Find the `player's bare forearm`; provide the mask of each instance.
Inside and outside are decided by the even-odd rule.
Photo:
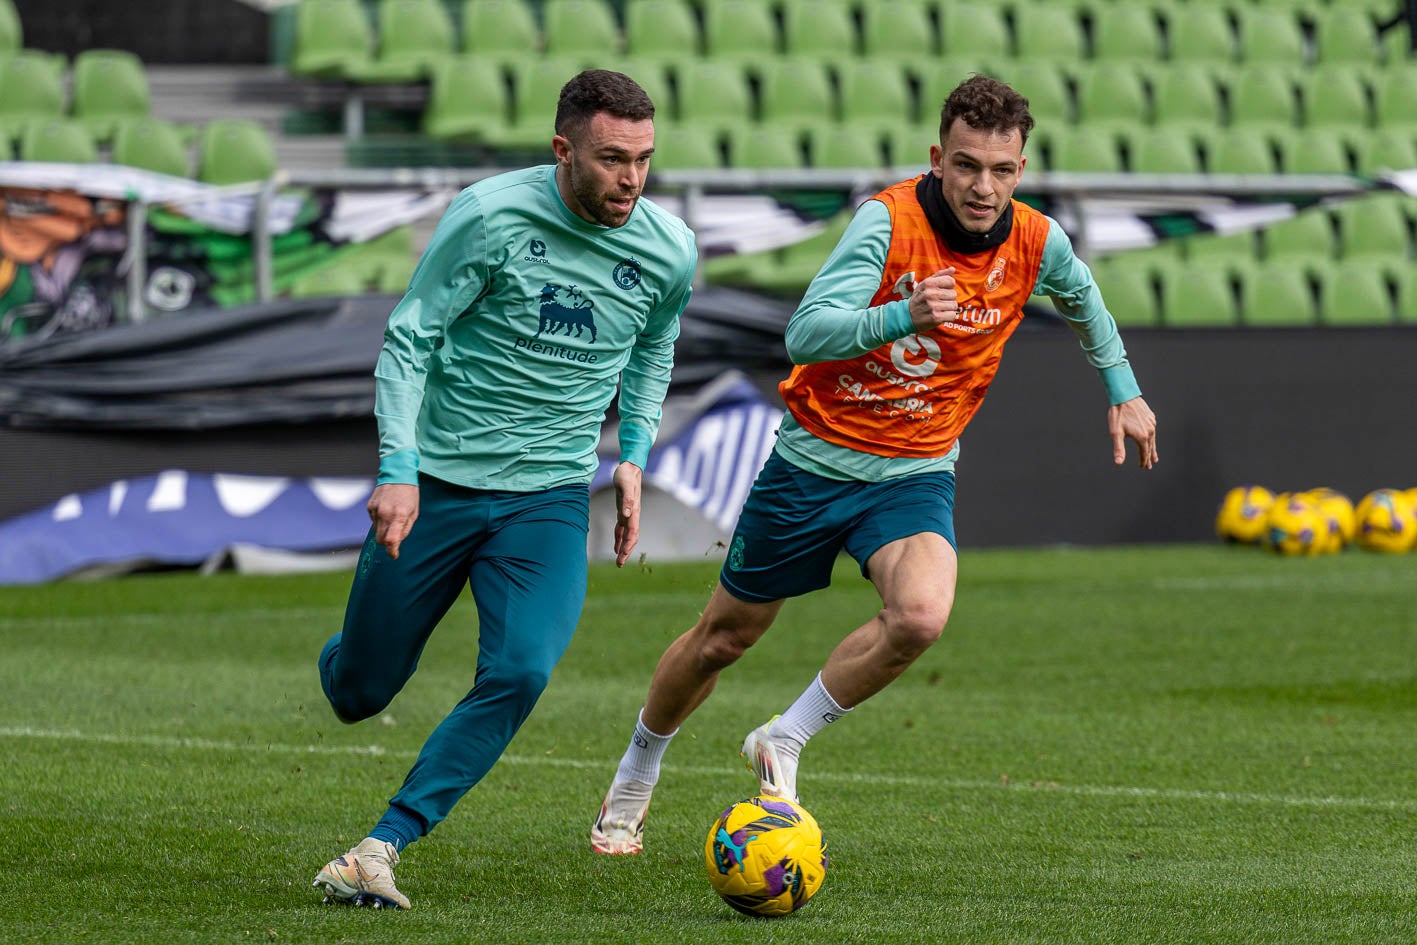
[[[1138,446],[1138,463],[1141,468],[1151,469],[1159,459],[1157,448],[1157,421],[1154,413],[1141,396],[1110,407],[1108,413],[1108,429],[1112,442],[1114,463],[1121,466],[1126,460],[1126,440],[1131,438]]]
[[[375,488],[367,504],[367,510],[374,528],[376,542],[386,550],[391,558],[398,559],[401,542],[406,539],[419,514],[419,490],[415,484],[384,483]]]

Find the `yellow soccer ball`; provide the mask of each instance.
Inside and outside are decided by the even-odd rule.
[[[1316,488],[1301,494],[1316,504],[1328,524],[1328,531],[1322,552],[1335,553],[1340,551],[1353,541],[1356,535],[1356,515],[1354,506],[1348,496],[1329,488]]]
[[[1327,547],[1329,527],[1327,519],[1322,515],[1317,504],[1299,494],[1280,492],[1266,517],[1265,545],[1276,553],[1287,556],[1308,556],[1320,554]]]
[[[725,809],[709,829],[704,848],[705,865],[711,885],[730,907],[746,914],[762,916],[784,916],[802,907],[814,896],[824,881],[827,863],[826,846],[819,826],[811,814],[794,801],[763,795],[742,800]]]
[[[1402,553],[1412,549],[1417,542],[1417,512],[1405,493],[1394,489],[1380,488],[1369,493],[1361,500],[1356,510],[1357,526],[1357,543],[1366,550],[1390,553]]]
[[[1274,495],[1264,487],[1252,485],[1234,487],[1225,496],[1217,513],[1215,528],[1218,536],[1227,542],[1256,543],[1263,539],[1266,529],[1266,516],[1274,501]]]

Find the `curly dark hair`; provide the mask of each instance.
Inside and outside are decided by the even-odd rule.
[[[1028,100],[1007,84],[984,75],[974,74],[962,82],[952,91],[943,104],[940,123],[940,136],[943,141],[955,119],[962,120],[974,129],[1004,133],[1017,129],[1024,143],[1035,124],[1028,108]]]
[[[645,90],[631,78],[621,73],[605,70],[594,69],[581,72],[563,86],[559,97],[554,126],[556,135],[569,137],[583,130],[595,114],[604,112],[618,118],[637,121],[654,118],[655,106]]]

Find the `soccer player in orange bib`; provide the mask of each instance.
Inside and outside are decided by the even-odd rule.
[[[845,549],[882,597],[881,609],[838,644],[813,682],[783,713],[748,734],[741,752],[758,776],[760,792],[797,800],[797,762],[807,740],[893,681],[941,636],[951,610],[957,574],[953,475],[960,435],[980,405],[1031,293],[1047,294],[1076,333],[1110,400],[1107,420],[1115,464],[1126,462],[1126,438],[1136,442],[1140,467],[1150,469],[1157,460],[1155,415],[1142,398],[1116,327],[1089,272],[1058,223],[1012,198],[1025,163],[1022,151],[1033,124],[1026,99],[1002,82],[975,74],[955,88],[942,106],[939,144],[930,146],[930,173],[890,186],[863,204],[786,327],[786,345],[796,367],[779,388],[788,408],[776,445],[745,503],[717,586],[696,624],[668,647],[656,669],[631,739],[591,831],[592,847],[605,854],[639,853],[644,821],[664,750],[685,719],[709,696],[722,670],[736,661],[769,627],[786,599],[828,586],[834,560]]]

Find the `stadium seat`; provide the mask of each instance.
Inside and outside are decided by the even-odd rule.
[[[1249,271],[1241,281],[1240,296],[1240,322],[1247,326],[1282,327],[1298,327],[1314,325],[1316,318],[1314,294],[1306,270],[1301,266],[1282,259],[1257,265]]]
[[[613,11],[603,0],[546,0],[542,8],[542,22],[546,55],[568,57],[583,53],[603,53],[618,51],[622,44],[620,30]]]
[[[1370,65],[1379,59],[1381,52],[1374,20],[1364,10],[1340,5],[1325,8],[1318,14],[1314,29],[1315,39],[1315,62],[1320,63],[1344,62]]]
[[[1085,173],[1121,173],[1124,169],[1112,129],[1079,124],[1074,126],[1057,128],[1050,132],[1049,141],[1048,167],[1052,170]]]
[[[532,9],[522,0],[465,0],[462,9],[461,37],[463,54],[506,61],[521,60],[541,50],[541,37]]]
[[[378,0],[378,53],[374,60],[354,70],[350,78],[369,83],[409,83],[428,78],[437,64],[453,55],[455,34],[451,20],[442,0]]]
[[[1281,171],[1287,174],[1347,174],[1352,172],[1352,163],[1344,137],[1331,128],[1314,130],[1302,128],[1290,130],[1287,134],[1276,134],[1273,139],[1279,147]]]
[[[429,99],[422,117],[422,130],[425,135],[436,140],[471,139],[491,142],[498,139],[500,131],[507,125],[510,114],[507,84],[501,66],[491,59],[477,57],[462,56],[448,58],[436,64],[431,75]]]
[[[1205,139],[1208,172],[1215,174],[1278,174],[1278,165],[1275,149],[1267,135],[1259,131],[1242,126],[1219,129]]]
[[[902,67],[896,62],[886,59],[847,59],[836,64],[840,104],[840,119],[843,124],[878,127],[895,124],[905,124],[914,121],[915,113],[909,81]]]
[[[1254,231],[1248,229],[1230,233],[1201,233],[1182,240],[1182,250],[1186,260],[1193,262],[1209,259],[1253,259],[1257,257],[1257,239]]]
[[[197,172],[197,179],[205,183],[224,185],[268,179],[276,171],[277,163],[271,140],[265,129],[258,122],[242,119],[219,119],[207,124],[201,133]]]
[[[812,59],[795,59],[779,57],[761,63],[755,69],[759,83],[759,121],[782,124],[797,130],[803,130],[816,124],[835,120],[836,108],[830,77],[823,62]]]
[[[120,120],[145,117],[150,113],[149,88],[142,61],[132,53],[120,50],[90,49],[79,53],[74,60],[72,76],[72,116],[83,124],[97,142],[109,141]]]
[[[1156,125],[1182,129],[1194,133],[1213,130],[1221,126],[1223,113],[1221,98],[1211,69],[1200,63],[1176,63],[1167,68],[1157,70],[1152,82],[1153,120]]]
[[[494,145],[515,150],[543,150],[549,155],[554,131],[554,121],[561,87],[582,70],[582,63],[577,60],[554,57],[537,57],[515,63],[511,73],[513,78],[512,119],[505,127],[496,132]]]
[[[358,0],[300,0],[296,13],[294,43],[289,68],[293,74],[307,77],[348,79],[362,71],[370,61],[373,42],[371,26]]]
[[[1299,124],[1298,96],[1293,81],[1293,70],[1284,66],[1262,64],[1239,67],[1233,74],[1228,84],[1229,122],[1231,126],[1245,126],[1268,133],[1276,130],[1293,128]]]
[[[111,158],[115,163],[178,177],[189,177],[191,173],[189,149],[182,133],[171,123],[148,117],[118,121],[113,137]]]
[[[1140,73],[1131,63],[1102,61],[1094,63],[1088,68],[1080,70],[1078,78],[1077,109],[1077,121],[1097,127],[1105,125],[1113,128],[1130,129],[1148,121],[1148,108],[1146,92]]]
[[[24,50],[0,61],[0,126],[9,129],[12,133],[21,134],[29,123],[63,117],[65,94],[61,79],[55,73],[50,60],[44,54],[29,50]]]
[[[346,297],[362,294],[377,276],[377,272],[358,251],[358,246],[340,248],[291,280],[288,291],[291,298]]]
[[[1334,266],[1326,268],[1319,273],[1319,318],[1323,324],[1333,326],[1369,326],[1393,324],[1395,312],[1392,296],[1384,272],[1380,267],[1365,260],[1342,261]]]
[[[733,60],[740,62],[747,60],[762,61],[776,57],[779,52],[776,20],[770,7],[758,0],[715,0],[704,9],[704,40],[705,52],[708,57]]]
[[[1094,278],[1102,295],[1105,306],[1120,327],[1153,327],[1159,323],[1159,308],[1153,281],[1148,271],[1143,267],[1128,264],[1118,257],[1102,261],[1092,267]]]
[[[698,22],[692,9],[684,0],[632,0],[625,8],[625,42],[627,54],[641,59],[654,58],[675,62],[698,55],[701,45]]]
[[[716,169],[723,167],[723,151],[716,132],[710,127],[698,125],[663,124],[656,122],[655,151],[651,161],[651,173],[657,170]]]
[[[677,70],[679,119],[682,124],[706,124],[719,128],[740,123],[750,118],[752,113],[751,94],[746,76],[741,66],[734,62],[710,59],[688,60]]]
[[[1035,119],[1036,127],[1067,125],[1073,121],[1073,104],[1064,73],[1055,63],[1046,61],[1013,60],[1002,65],[1000,78],[1008,83],[1028,99],[1030,112]]]
[[[938,38],[924,0],[879,0],[862,6],[862,53],[867,58],[882,58],[897,62],[916,62],[932,59],[936,54]]]
[[[1317,67],[1306,72],[1300,82],[1301,97],[1303,104],[1304,123],[1307,127],[1348,126],[1368,126],[1370,120],[1367,90],[1358,70],[1350,65],[1331,65]],[[1408,88],[1408,97],[1417,97],[1417,90]]]
[[[808,140],[812,167],[844,169],[878,168],[886,165],[881,126],[834,124],[822,124],[810,130]]]
[[[1397,305],[1397,317],[1400,322],[1407,324],[1417,324],[1417,276],[1409,269],[1399,280],[1398,284]]]
[[[1207,262],[1183,264],[1165,269],[1162,274],[1161,309],[1163,325],[1170,328],[1233,327],[1238,321],[1236,300],[1229,273],[1222,267]]]
[[[805,165],[802,134],[799,130],[775,124],[744,124],[729,129],[728,140],[729,163],[731,167],[761,169],[799,168]]]
[[[1357,137],[1356,169],[1359,174],[1374,175],[1384,172],[1417,169],[1417,127],[1381,127],[1368,130]]]
[[[1224,8],[1217,5],[1190,3],[1172,3],[1163,8],[1167,29],[1169,59],[1174,62],[1184,61],[1222,64],[1234,62],[1235,57],[1235,40]]]
[[[1381,34],[1380,41],[1383,51],[1382,59],[1390,66],[1408,63],[1417,63],[1417,56],[1412,47],[1411,31],[1406,23],[1399,21]]]
[[[1018,59],[1054,62],[1064,67],[1085,60],[1086,47],[1084,34],[1076,14],[1066,6],[1039,3],[1031,5],[1014,20],[1015,54]]]
[[[23,31],[20,19],[12,0],[0,0],[0,57],[7,56],[23,48]]]
[[[922,173],[929,168],[929,147],[939,143],[938,112],[935,122],[893,126],[885,129],[885,141],[889,165],[905,172]]]
[[[1298,213],[1293,217],[1268,225],[1261,230],[1262,258],[1266,261],[1285,259],[1302,264],[1311,272],[1330,264],[1337,255],[1335,233],[1330,215],[1322,209],[1309,209]]]
[[[985,60],[1005,59],[1012,56],[1012,45],[1007,25],[1001,9],[992,4],[959,0],[941,5],[938,11],[940,23],[940,54],[947,58],[971,58]]]
[[[955,87],[973,73],[986,73],[985,63],[971,58],[949,57],[938,57],[927,62],[919,61],[907,63],[907,70],[913,76],[919,89],[918,108],[918,122],[938,124],[944,101]]]
[[[68,163],[95,163],[100,159],[94,142],[83,125],[70,119],[53,118],[33,121],[27,124],[20,140],[19,159],[25,161]]]
[[[1377,78],[1374,90],[1376,103],[1375,122],[1378,127],[1401,127],[1417,131],[1417,94],[1413,94],[1417,86],[1417,64],[1395,64],[1383,69]]]
[[[1129,170],[1136,173],[1161,174],[1171,175],[1200,173],[1202,169],[1198,151],[1191,134],[1184,130],[1167,126],[1140,127],[1124,136],[1123,142],[1127,149]]]
[[[1348,199],[1335,208],[1334,217],[1337,224],[1339,257],[1343,259],[1368,258],[1388,261],[1399,260],[1405,264],[1412,252],[1412,234],[1406,207],[1415,199],[1396,192],[1381,192],[1372,195]]]
[[[1298,66],[1304,63],[1305,41],[1295,12],[1282,6],[1246,6],[1237,9],[1238,21],[1239,57],[1242,62],[1267,62]]]
[[[783,9],[783,35],[784,51],[787,56],[812,57],[834,62],[856,56],[857,33],[851,9],[845,0],[788,0]]]
[[[601,68],[621,72],[636,81],[644,90],[656,107],[655,121],[674,122],[677,110],[670,77],[673,65],[658,57],[639,58],[609,54],[602,57],[588,57],[584,62],[585,68]]]
[[[1136,62],[1153,64],[1162,60],[1163,48],[1162,36],[1154,9],[1150,5],[1125,3],[1100,4],[1092,18],[1092,57],[1097,60]]]

